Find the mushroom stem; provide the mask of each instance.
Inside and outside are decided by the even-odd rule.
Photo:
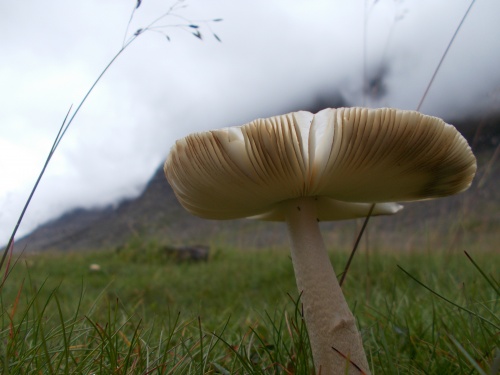
[[[315,198],[304,198],[290,201],[286,210],[287,214],[287,224],[291,241],[291,252],[297,286],[300,293],[304,311],[304,317],[308,331],[315,367],[317,373],[332,375],[339,374],[366,374],[370,373],[360,334],[357,328],[355,319],[348,306],[336,277],[324,244],[316,214],[317,210]]]

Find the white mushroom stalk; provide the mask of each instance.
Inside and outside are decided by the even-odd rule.
[[[291,253],[298,290],[302,292],[301,299],[312,351],[317,372],[321,369],[321,374],[346,374],[345,369],[349,368],[360,369],[365,373],[369,373],[369,369],[361,338],[357,328],[355,319],[348,306],[336,277],[323,241],[316,216],[317,208],[315,198],[304,198],[289,202],[286,212],[287,222],[291,240]]]
[[[457,193],[469,187],[476,171],[475,159],[465,139],[451,126],[438,119],[415,112],[390,109],[342,108],[324,110],[314,114],[302,111],[255,121],[242,126],[192,134],[176,142],[165,164],[166,176],[181,204],[192,214],[209,219],[228,219],[250,217],[263,220],[286,221],[290,234],[293,261],[297,284],[302,299],[316,370],[326,374],[348,374],[370,373],[360,335],[333,271],[318,226],[319,221],[351,219],[366,216],[372,204],[376,203],[373,215],[394,214],[403,207],[394,202],[435,198]]]

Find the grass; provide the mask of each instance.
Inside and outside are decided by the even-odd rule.
[[[31,255],[12,268],[7,280],[0,288],[0,366],[2,374],[314,374],[306,329],[301,316],[300,298],[297,294],[288,250],[248,252],[219,247],[207,263],[177,264],[159,254],[156,246],[151,244],[140,252],[133,246],[122,252],[79,253]],[[436,248],[432,253],[394,253],[374,252],[357,257],[350,270],[343,290],[360,326],[373,374],[498,374],[500,370],[500,286],[498,280],[498,253],[479,251],[463,254]],[[102,76],[126,47],[145,31],[157,31],[170,38],[155,26],[155,22],[169,15],[181,2],[177,1],[163,16],[128,38],[73,112],[69,111],[33,190],[35,191],[45,169],[69,125]],[[31,200],[30,196],[0,262],[1,269],[13,242],[16,231]],[[346,263],[347,254],[341,253],[331,258],[337,269]],[[189,22],[184,28],[198,38],[202,35]],[[91,271],[90,264],[99,264],[100,271]]]
[[[0,366],[5,374],[47,373],[51,374],[94,373],[139,374],[310,374],[313,370],[305,326],[302,322],[291,262],[287,250],[247,252],[223,248],[214,250],[208,263],[176,263],[161,256],[153,244],[140,253],[128,252],[45,254],[28,256],[15,267],[1,293]],[[428,255],[423,253],[370,253],[355,260],[344,285],[346,297],[358,320],[373,374],[492,374],[500,359],[499,287],[493,254],[479,252],[468,255],[453,253]],[[334,264],[343,266],[348,257],[343,252],[332,257]],[[99,264],[101,271],[90,271],[90,264]]]

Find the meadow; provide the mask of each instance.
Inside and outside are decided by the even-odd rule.
[[[153,242],[139,251],[131,246],[127,251],[52,253],[24,256],[16,264],[1,291],[0,367],[5,374],[313,374],[313,366],[288,249],[249,251],[221,246],[213,247],[209,262],[179,263],[165,256]],[[500,363],[500,332],[498,268],[494,266],[498,254],[476,250],[468,252],[442,251],[383,252],[365,250],[354,259],[343,287],[346,298],[358,321],[373,374],[497,374]],[[331,259],[338,273],[344,265],[349,254],[331,249]]]
[[[220,241],[214,242],[208,262],[179,263],[161,253],[160,248],[154,241],[145,244],[131,243],[124,250],[88,251],[13,255],[13,264],[3,264],[0,292],[0,373],[6,374],[315,374],[305,325],[288,248],[250,250]],[[397,244],[392,248],[376,246],[358,251],[342,289],[361,330],[372,374],[468,374],[495,375],[500,373],[500,292],[496,220],[479,220],[475,215],[497,218],[496,184],[492,183],[484,206],[469,201],[472,210],[463,215],[466,219],[451,229],[448,219],[440,221],[448,232],[446,241],[442,241],[443,230],[431,227],[426,238],[413,239],[395,230],[411,248]],[[131,36],[105,68],[82,101],[63,123],[33,191],[68,127],[95,86],[117,57],[140,35],[153,28],[154,22]],[[337,273],[341,272],[349,255],[348,251],[329,246],[330,256]],[[438,243],[452,242],[454,246],[435,247],[434,236]],[[14,239],[16,227],[5,253]],[[486,246],[478,245],[477,236]]]

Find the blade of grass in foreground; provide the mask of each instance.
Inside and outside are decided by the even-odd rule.
[[[464,252],[467,257],[471,262],[474,266],[480,273],[483,277],[488,283],[495,291],[499,296],[500,294],[500,288],[498,287],[498,283],[494,284],[492,280],[489,279],[489,278],[479,266],[472,258],[468,253],[469,252],[465,251]]]
[[[399,265],[397,265],[397,267],[413,280],[426,289],[436,296],[454,306],[468,313],[489,324],[495,328],[496,329],[500,329],[500,326],[494,323],[471,310],[457,304],[438,293],[420,281],[404,269]]]
[[[452,335],[448,334],[447,335],[450,340],[455,346],[465,357],[468,361],[480,375],[488,375],[477,363],[471,355],[465,349]]]

